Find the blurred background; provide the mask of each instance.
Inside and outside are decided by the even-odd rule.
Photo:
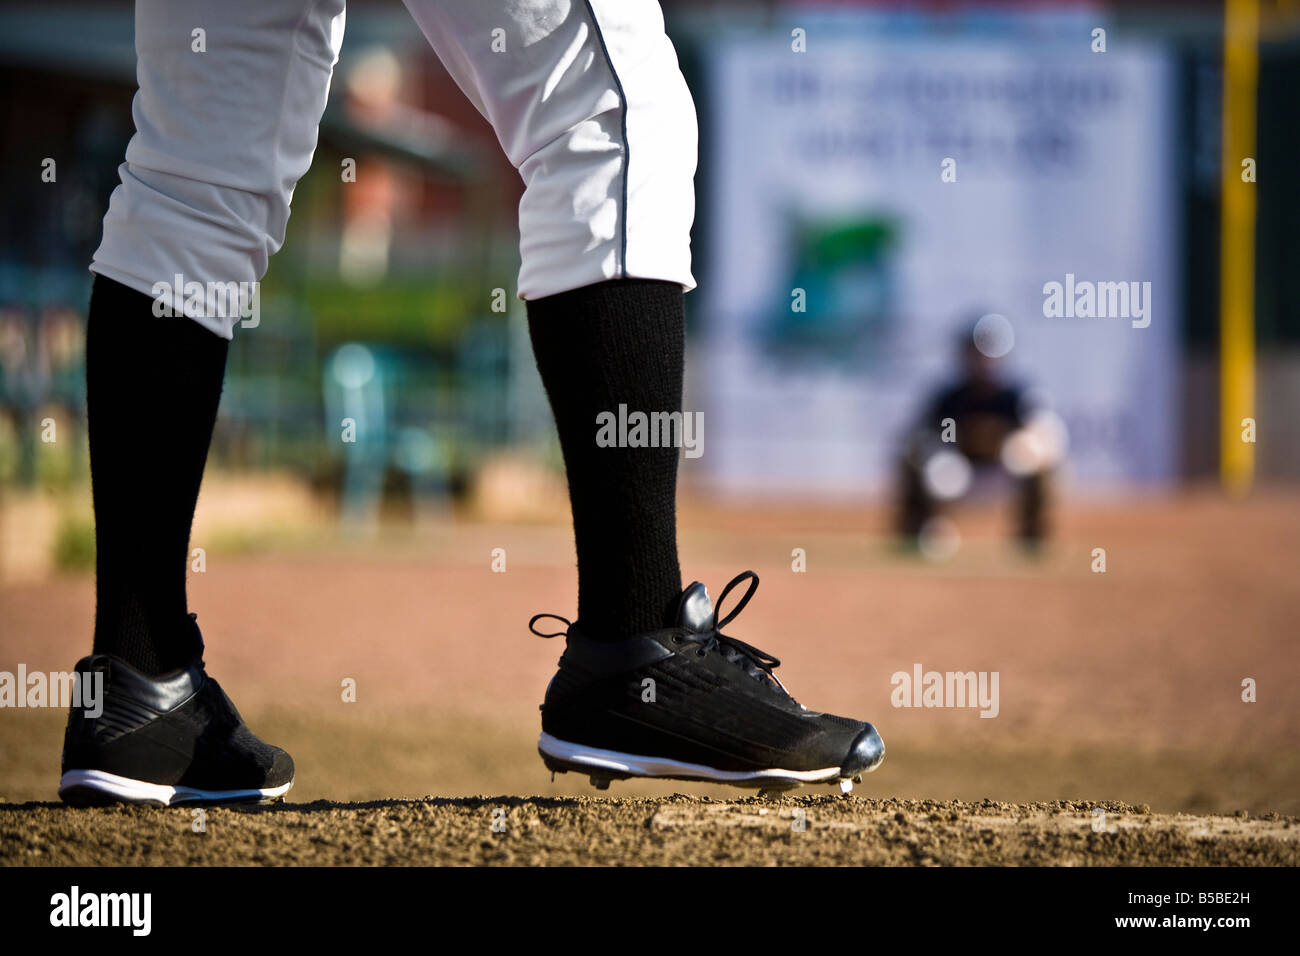
[[[688,296],[687,410],[703,412],[703,456],[681,459],[683,572],[717,589],[745,566],[767,579],[735,633],[787,660],[781,675],[804,704],[873,719],[892,751],[864,792],[943,797],[1126,799],[1164,808],[1300,812],[1296,551],[1300,533],[1300,318],[1285,285],[1300,274],[1300,194],[1292,181],[1300,71],[1300,2],[1284,1],[1081,3],[663,2],[666,21],[697,103],[701,132],[694,253],[699,288]],[[237,330],[192,543],[190,597],[209,642],[208,661],[259,732],[295,753],[302,798],[577,790],[581,780],[550,780],[533,752],[538,703],[560,648],[527,635],[529,614],[575,610],[575,574],[562,465],[515,290],[519,180],[486,124],[448,77],[399,2],[353,0],[314,166],[297,188],[286,242],[262,284],[259,325]],[[130,132],[134,68],[131,3],[0,3],[0,670],[66,670],[89,647],[94,563],[82,359],[90,259]],[[1016,432],[1047,414],[1024,462],[1004,450],[937,465],[921,434],[936,395],[963,384],[970,341],[1014,392]],[[62,714],[0,711],[0,798],[52,799]],[[1001,713],[893,708],[890,674],[924,669],[1000,671]],[[1132,317],[1049,316],[1046,284],[1132,283]],[[1048,475],[1035,548],[1013,547],[1026,474]],[[910,491],[928,501],[925,521],[899,524]],[[624,785],[625,792],[671,792],[683,785]],[[343,440],[343,419],[356,421],[363,441]]]

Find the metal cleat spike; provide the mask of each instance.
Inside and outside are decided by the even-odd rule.
[[[839,782],[839,786],[842,794],[847,795],[852,792],[854,780],[847,778],[842,778]]]

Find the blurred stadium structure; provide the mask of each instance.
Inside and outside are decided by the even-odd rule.
[[[693,349],[710,357],[690,364],[687,407],[706,411],[706,456],[683,474],[696,489],[823,496],[882,491],[905,419],[945,370],[953,328],[977,302],[1012,319],[1017,369],[1053,394],[1072,435],[1064,481],[1072,493],[1175,485],[1219,471],[1219,366],[1224,4],[1208,2],[1042,3],[664,3],[667,20],[696,98],[702,128],[695,252],[700,291],[687,298]],[[384,493],[423,506],[465,493],[485,463],[504,451],[556,464],[548,412],[533,366],[514,284],[518,262],[515,208],[522,187],[487,126],[443,71],[399,2],[354,2],[315,163],[296,192],[288,239],[262,286],[261,325],[236,333],[212,460],[220,469],[290,471],[318,490],[337,493],[344,513],[371,524]],[[129,134],[133,73],[131,4],[13,2],[0,7],[0,163],[0,489],[85,488],[81,338],[90,283],[88,265]],[[1255,207],[1253,291],[1258,478],[1274,482],[1300,479],[1300,434],[1286,418],[1300,403],[1300,320],[1285,284],[1300,272],[1300,195],[1289,180],[1300,137],[1294,110],[1300,83],[1300,3],[1231,1],[1259,13]],[[1151,324],[1044,317],[1042,285],[1070,274],[1082,280],[1152,282]],[[339,421],[361,415],[374,440],[355,447],[338,440]],[[944,159],[956,158],[954,184],[940,178]],[[58,441],[41,441],[45,420],[57,423]],[[55,160],[56,183],[42,181],[46,157]]]

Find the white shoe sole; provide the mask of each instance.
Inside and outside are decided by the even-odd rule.
[[[191,803],[248,802],[266,803],[273,802],[283,797],[293,785],[293,781],[274,788],[229,790],[203,790],[189,787],[154,784],[96,770],[70,770],[62,775],[59,786],[59,797],[70,803],[97,803],[116,801],[170,806]]]
[[[744,785],[749,784],[761,786],[767,789],[781,789],[805,784],[838,782],[844,778],[840,767],[801,771],[774,768],[754,771],[730,771],[664,758],[641,756],[570,743],[543,732],[539,738],[538,749],[549,769],[562,772],[575,771],[589,773],[598,787],[612,779],[635,777],[693,780]]]

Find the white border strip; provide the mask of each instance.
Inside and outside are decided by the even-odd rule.
[[[538,748],[546,755],[571,762],[596,771],[605,771],[643,777],[676,777],[721,782],[737,782],[755,780],[794,780],[805,783],[827,782],[837,780],[842,776],[840,766],[808,771],[774,769],[747,771],[722,771],[707,766],[662,758],[646,757],[568,743],[543,732],[538,740]]]
[[[293,781],[274,788],[231,790],[203,790],[181,786],[176,787],[145,782],[97,770],[72,770],[64,773],[60,779],[59,793],[76,788],[98,791],[120,800],[135,802],[154,802],[167,806],[194,801],[246,800],[253,798],[272,800],[284,795],[293,786]]]

